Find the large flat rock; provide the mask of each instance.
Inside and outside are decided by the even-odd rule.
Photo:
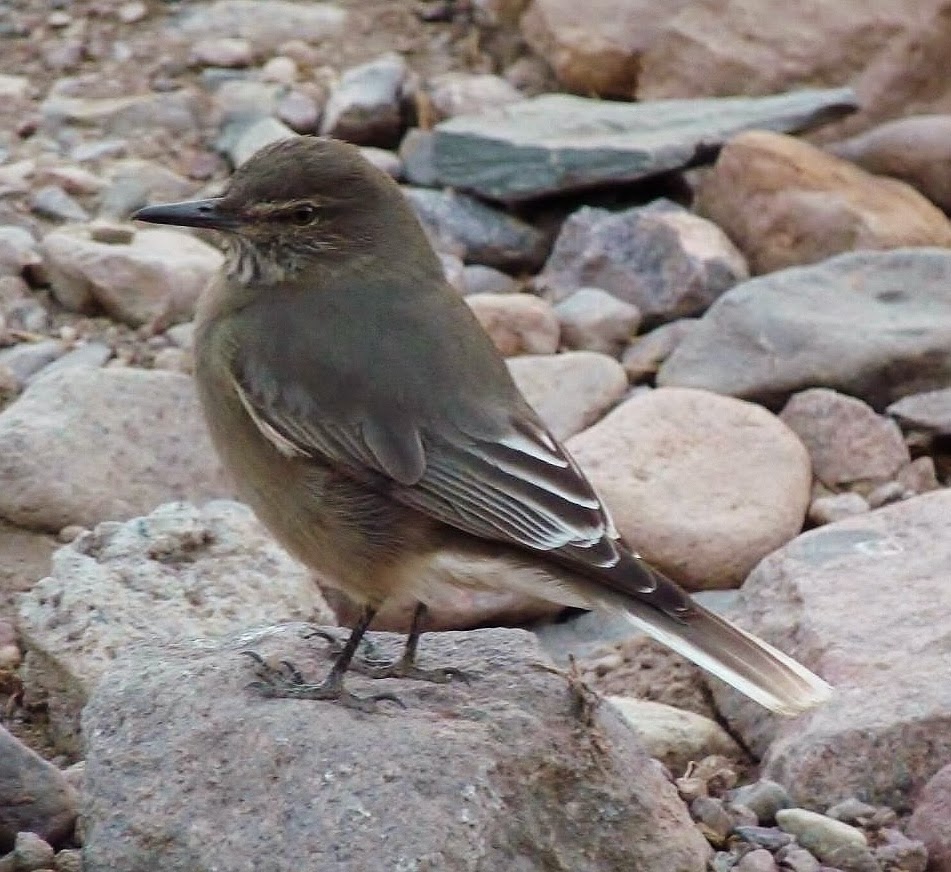
[[[736,134],[752,128],[794,133],[847,114],[856,108],[855,96],[850,89],[803,90],[769,97],[667,100],[639,103],[603,101],[562,94],[550,94],[503,106],[490,115],[458,116],[436,125],[432,151],[439,183],[497,200],[513,202],[604,185],[629,182],[685,167],[713,156],[717,147]]]
[[[611,707],[601,706],[590,721],[578,718],[577,699],[524,630],[492,630],[425,635],[421,645],[421,663],[467,669],[471,682],[442,685],[348,677],[353,692],[396,692],[407,708],[385,703],[372,715],[326,702],[263,698],[247,686],[254,673],[240,651],[251,647],[267,658],[288,658],[309,678],[322,676],[328,666],[325,643],[302,640],[303,625],[287,625],[242,635],[220,644],[184,643],[157,650],[144,649],[117,666],[102,680],[83,717],[88,752],[83,813],[85,823],[84,872],[131,872],[160,868],[165,872],[225,869],[234,872],[409,870],[449,872],[542,872],[556,868],[594,872],[703,872],[709,850],[674,789]],[[399,638],[375,633],[372,640],[383,655],[398,651]]]
[[[661,366],[657,380],[659,385],[702,388],[779,407],[795,392],[812,387],[828,387],[861,398],[879,410],[907,394],[946,387],[951,379],[951,249],[909,248],[883,252],[864,251],[841,255],[813,266],[786,269],[736,285],[720,297]]]
[[[951,560],[951,490],[944,489],[806,533],[762,561],[742,587],[736,613],[742,625],[797,657],[836,687],[830,702],[794,720],[777,719],[718,685],[714,692],[722,715],[757,754],[764,754],[764,775],[784,784],[798,803],[819,810],[850,797],[907,810],[930,777],[951,760],[951,682],[946,680],[951,664],[951,586],[947,578]]]

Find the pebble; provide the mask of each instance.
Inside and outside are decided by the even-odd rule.
[[[756,849],[743,856],[735,867],[736,872],[776,872],[777,867],[772,855],[769,851],[762,849]]]
[[[290,85],[296,81],[299,73],[297,65],[292,58],[284,56],[276,56],[268,60],[261,69],[260,73],[262,81]]]
[[[35,190],[30,199],[31,209],[40,216],[54,220],[84,222],[89,220],[89,213],[77,201],[58,185],[47,185]]]
[[[793,803],[787,791],[780,783],[767,779],[763,779],[753,783],[741,786],[729,793],[728,797],[731,802],[743,805],[752,810],[761,824],[769,823],[775,820],[776,812],[782,809],[792,807]]]
[[[820,864],[818,859],[807,850],[793,844],[782,848],[776,852],[775,859],[781,864],[781,868],[790,872],[820,872]]]
[[[471,264],[464,267],[464,281],[468,294],[477,293],[503,294],[519,292],[520,288],[519,283],[505,273],[492,267],[481,264]]]
[[[321,109],[315,100],[308,95],[298,90],[293,90],[280,98],[275,109],[275,113],[278,119],[288,125],[294,131],[301,134],[311,134],[315,132],[320,118]]]
[[[229,68],[242,68],[250,66],[253,61],[253,51],[249,41],[241,38],[222,37],[199,40],[193,44],[189,57],[190,64],[197,66],[207,66]]]
[[[48,843],[39,836],[30,832],[17,833],[13,853],[14,869],[18,872],[30,872],[51,867],[54,861],[54,850]]]
[[[857,493],[847,492],[843,493],[819,496],[812,500],[807,514],[811,522],[817,525],[822,525],[839,521],[843,519],[868,512],[871,507],[868,500]]]
[[[897,481],[891,481],[882,484],[875,488],[869,493],[867,498],[870,508],[875,509],[907,498],[914,495],[904,485]]]
[[[775,827],[750,826],[740,825],[735,828],[734,833],[744,841],[774,852],[792,842],[793,837]]]
[[[66,849],[58,852],[55,857],[54,862],[54,866],[55,872],[82,872],[83,867],[81,851],[76,849]]]
[[[732,817],[725,807],[723,800],[708,796],[699,796],[690,805],[690,813],[694,820],[701,824],[705,836],[716,846],[722,845],[728,834],[732,831],[734,823]]]
[[[849,848],[867,850],[867,839],[863,832],[850,825],[818,813],[799,808],[788,808],[777,811],[776,820],[779,827],[784,831],[794,836],[802,847],[810,851],[820,860],[831,860]]]
[[[561,326],[561,341],[564,346],[571,349],[596,351],[613,356],[619,356],[622,349],[628,344],[640,325],[642,318],[641,313],[637,306],[619,299],[606,291],[592,287],[584,287],[577,290],[555,306],[555,312]]]
[[[144,19],[148,13],[148,9],[145,3],[140,0],[134,0],[123,4],[118,8],[117,13],[119,20],[126,24],[134,24]]]
[[[65,346],[61,341],[53,339],[45,339],[35,342],[23,342],[8,349],[0,350],[0,365],[11,373],[19,386],[24,386],[32,376],[57,359],[65,352]]]

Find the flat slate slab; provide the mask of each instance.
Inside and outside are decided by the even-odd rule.
[[[785,133],[802,131],[841,118],[859,108],[851,88],[798,91],[774,96],[666,100],[640,103],[605,101],[564,94],[549,94],[503,106],[491,115],[455,117],[436,125],[433,144],[437,183],[501,201],[516,202],[613,183],[629,182],[712,160],[719,146],[742,130],[763,129]]]

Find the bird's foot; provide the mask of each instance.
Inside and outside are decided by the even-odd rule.
[[[289,661],[281,659],[279,668],[272,666],[254,651],[242,651],[253,661],[256,680],[248,685],[263,696],[269,698],[286,698],[316,700],[332,700],[344,706],[371,713],[378,710],[378,703],[388,701],[405,708],[401,700],[392,693],[384,693],[363,697],[356,696],[344,688],[341,676],[336,675],[332,672],[325,681],[319,684],[307,683],[298,669]]]
[[[436,668],[428,669],[417,666],[414,662],[401,658],[395,661],[365,660],[354,660],[351,667],[355,672],[373,678],[399,678],[424,681],[441,684],[446,684],[455,681],[460,681],[466,684],[470,683],[470,676],[463,671],[455,668]]]
[[[339,656],[345,647],[346,641],[340,639],[334,632],[318,627],[308,627],[301,634],[301,638],[308,640],[318,638],[327,641],[330,655],[334,657]],[[360,641],[359,651],[365,652],[364,662],[373,663],[383,663],[372,658],[377,648],[371,640],[365,638]]]

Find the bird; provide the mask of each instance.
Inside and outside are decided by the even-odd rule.
[[[139,221],[220,231],[225,263],[197,301],[194,347],[197,391],[215,448],[243,499],[288,552],[343,591],[359,608],[359,615],[323,681],[308,683],[296,668],[272,669],[258,656],[258,687],[266,696],[332,701],[369,710],[391,693],[359,698],[348,690],[343,676],[352,668],[376,676],[451,681],[459,671],[421,668],[416,659],[429,598],[445,584],[519,591],[563,606],[614,613],[774,712],[793,716],[828,699],[832,687],[796,660],[698,604],[619,535],[608,510],[576,462],[518,390],[503,359],[461,295],[447,283],[441,263],[398,183],[364,159],[357,147],[330,138],[301,136],[269,144],[236,168],[220,197],[141,208],[133,217]],[[397,599],[417,603],[402,656],[391,662],[362,662],[357,652],[372,619],[385,602]]]

